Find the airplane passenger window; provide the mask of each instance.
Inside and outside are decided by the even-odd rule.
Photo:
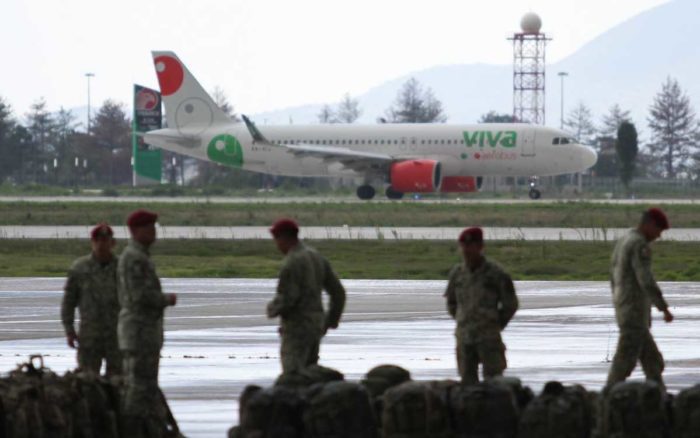
[[[451,140],[448,139],[447,142],[447,144],[451,144]]]
[[[443,140],[445,139],[441,140],[441,144],[445,144],[445,140]]]

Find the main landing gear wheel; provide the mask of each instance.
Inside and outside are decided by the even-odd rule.
[[[358,186],[356,193],[358,197],[359,198],[363,200],[368,200],[372,199],[375,195],[376,191],[375,190],[372,186],[368,185],[363,185],[359,187]]]
[[[535,200],[540,199],[541,195],[541,193],[539,190],[535,189],[531,189],[529,192],[529,195],[530,199]]]
[[[397,200],[402,199],[404,195],[404,193],[396,191],[390,186],[386,188],[385,194],[388,199]]]

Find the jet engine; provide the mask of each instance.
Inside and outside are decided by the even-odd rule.
[[[438,161],[425,159],[403,161],[392,164],[390,174],[391,188],[395,191],[403,193],[424,193],[436,191],[440,189],[442,177],[441,174],[441,166]]]
[[[444,193],[473,192],[478,191],[482,183],[482,177],[462,176],[448,176],[443,178],[440,191]]]

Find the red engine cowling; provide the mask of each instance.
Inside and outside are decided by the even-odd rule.
[[[477,192],[481,184],[480,183],[479,178],[470,176],[449,176],[443,178],[440,191],[446,193],[453,192],[451,193],[462,192]]]
[[[441,183],[441,166],[439,161],[423,159],[421,160],[409,160],[395,163],[391,165],[390,176],[391,186],[393,190],[403,193],[420,193],[433,192],[439,190]]]

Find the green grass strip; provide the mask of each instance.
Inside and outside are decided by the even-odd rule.
[[[454,242],[432,241],[325,241],[309,242],[329,259],[341,278],[364,279],[446,279],[449,268],[461,258]],[[152,251],[159,275],[163,277],[222,278],[272,278],[276,276],[282,257],[276,250],[272,241],[248,240],[164,240],[156,243]],[[612,242],[510,241],[487,243],[487,255],[504,266],[516,280],[607,280]],[[74,258],[89,252],[89,242],[76,240],[38,240],[0,239],[0,277],[63,277]],[[663,242],[654,243],[654,271],[659,281],[700,281],[700,261],[697,243]],[[120,242],[117,251],[124,245]]]

